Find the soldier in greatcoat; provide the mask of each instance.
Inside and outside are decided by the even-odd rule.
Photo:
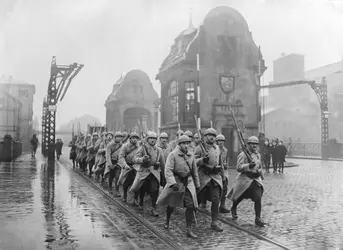
[[[102,159],[102,155],[99,152],[100,147],[102,142],[106,140],[106,132],[102,132],[101,135],[101,136],[97,141],[95,147],[96,148],[97,148],[96,154],[95,157],[95,163],[93,168],[94,170],[93,172],[95,173],[96,170],[101,159]]]
[[[175,140],[171,141],[168,146],[167,152],[168,156],[170,152],[171,153],[175,148],[178,144],[177,142],[178,138],[184,134],[184,131],[182,130],[178,130],[176,134],[176,136]]]
[[[207,200],[212,202],[211,207],[211,215],[212,219],[211,228],[216,231],[220,232],[223,231],[222,227],[219,225],[218,220],[219,207],[222,191],[223,190],[222,175],[223,168],[220,164],[220,151],[219,147],[215,144],[216,132],[214,128],[210,128],[205,131],[204,136],[205,144],[203,148],[201,143],[196,149],[195,157],[198,168],[200,183],[200,190],[198,194],[198,200]]]
[[[104,173],[106,165],[106,153],[107,145],[113,140],[114,136],[112,132],[106,132],[106,134],[104,140],[102,140],[99,146],[97,154],[100,155],[100,159],[95,170],[95,174],[97,181],[101,175],[102,179],[101,177],[101,183],[104,184]]]
[[[188,147],[188,151],[194,154],[195,154],[195,151],[196,147],[193,141],[194,141],[193,137],[193,133],[189,130],[188,130],[186,131],[185,131],[184,135],[188,136],[190,138],[191,142]]]
[[[168,150],[168,134],[166,132],[162,132],[159,136],[159,140],[157,146],[162,149],[162,150],[164,157],[165,161],[167,158],[169,153]],[[161,186],[165,187],[166,181],[164,174],[164,171],[161,171]]]
[[[77,144],[76,145],[77,141],[77,136],[75,136],[72,138],[72,142],[71,140],[68,145],[71,149],[70,150],[69,159],[72,160],[73,166],[74,169],[75,167],[75,163],[77,154],[76,150]]]
[[[120,149],[122,145],[122,136],[121,132],[116,132],[114,136],[114,140],[113,140],[107,145],[106,150],[106,164],[104,173],[104,177],[105,179],[109,179],[108,183],[110,191],[111,192],[112,192],[112,188],[113,180],[115,186],[114,195],[115,197],[119,197],[121,196],[119,190],[118,180],[120,175],[121,169],[120,165],[118,163]]]
[[[195,133],[194,136],[193,140],[194,139],[192,143],[194,147],[197,147],[200,143],[200,141],[198,133]]]
[[[91,139],[91,135],[89,134],[87,134],[86,138],[81,142],[80,147],[80,159],[79,157],[80,168],[81,170],[86,171],[87,163],[87,145],[90,139]]]
[[[130,190],[131,192],[135,192],[140,191],[140,201],[139,205],[142,210],[143,208],[144,197],[145,193],[150,193],[151,197],[152,204],[151,215],[157,217],[158,215],[156,208],[156,202],[158,197],[159,189],[160,184],[161,170],[164,171],[165,162],[162,150],[158,147],[156,145],[157,136],[155,132],[148,131],[146,136],[146,140],[137,152],[133,160],[135,164],[141,164],[138,170],[133,184]]]
[[[230,211],[225,205],[226,197],[228,189],[229,172],[228,169],[228,151],[225,147],[224,145],[225,141],[225,136],[221,134],[218,134],[216,138],[216,142],[220,150],[220,162],[224,169],[222,177],[223,181],[223,191],[221,196],[221,200],[219,210],[220,213],[230,213]]]
[[[92,136],[91,140],[88,141],[87,146],[87,159],[89,174],[89,176],[91,176],[93,171],[92,170],[95,163],[95,158],[99,145],[97,142],[99,138],[97,133],[95,131],[92,135]]]
[[[171,215],[173,212],[175,207],[186,207],[185,217],[186,217],[187,236],[193,238],[197,238],[197,235],[192,232],[192,223],[195,212],[195,210],[198,206],[196,191],[200,186],[198,172],[193,154],[187,150],[191,142],[190,138],[185,135],[179,137],[178,142],[178,146],[169,155],[166,162],[165,173],[167,183],[160,196],[157,203],[163,206],[167,206],[166,213],[166,221],[164,227],[168,230]]]
[[[250,199],[254,201],[255,217],[255,225],[262,227],[266,225],[261,218],[262,199],[263,191],[264,190],[261,175],[262,172],[261,157],[258,151],[259,139],[255,136],[249,137],[247,142],[251,155],[252,160],[249,164],[246,154],[243,152],[240,153],[237,158],[237,171],[240,173],[237,178],[233,188],[228,196],[233,202],[231,210],[232,217],[236,220],[238,218],[237,213],[237,207],[240,202],[244,199]]]
[[[136,175],[136,172],[139,167],[136,163],[135,165],[133,159],[136,154],[138,149],[139,149],[139,146],[137,142],[139,140],[139,136],[137,132],[132,132],[129,137],[129,142],[123,145],[120,150],[118,163],[121,167],[122,169],[118,182],[121,185],[123,185],[123,201],[126,202],[127,200],[127,194],[128,188],[132,185]],[[134,198],[134,206],[138,205],[138,197],[139,193],[135,191]]]

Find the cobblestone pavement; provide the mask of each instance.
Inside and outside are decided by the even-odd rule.
[[[343,249],[343,166],[341,162],[311,160],[289,159],[289,160],[300,166],[285,169],[283,174],[277,173],[266,173],[264,182],[265,186],[263,198],[263,206],[262,215],[265,221],[269,224],[267,228],[257,229],[253,224],[254,220],[253,203],[249,200],[245,200],[239,205],[238,210],[239,217],[237,224],[243,227],[257,232],[283,244],[292,249]],[[229,186],[232,187],[237,174],[236,170],[231,170],[230,175]],[[227,205],[231,208],[231,201],[227,201]]]
[[[90,250],[115,249],[168,249],[167,245],[135,220],[118,209],[102,194],[88,183],[80,176],[56,164],[54,171],[50,171],[38,155],[36,160],[31,160],[29,155],[24,155],[13,163],[0,163],[0,250],[18,250],[63,249],[67,250],[74,249]]]
[[[164,208],[158,206],[159,217],[154,217],[150,216],[150,200],[148,195],[145,200],[145,207],[142,212],[139,208],[129,205],[133,203],[133,196],[129,192],[127,206],[138,214],[146,219],[156,228],[160,230],[170,239],[176,241],[185,249],[190,249],[194,250],[203,249],[282,249],[268,242],[259,239],[249,234],[236,229],[228,225],[224,224],[223,225],[224,232],[221,233],[215,232],[210,228],[211,221],[209,216],[197,213],[197,222],[198,226],[194,228],[194,231],[200,238],[195,240],[190,239],[185,236],[185,224],[184,209],[178,209],[178,211],[172,215],[170,227],[167,231],[163,227],[165,219],[165,213]],[[63,159],[60,161],[67,167],[72,167]],[[122,198],[114,198],[120,202]],[[105,183],[105,190],[107,186]]]

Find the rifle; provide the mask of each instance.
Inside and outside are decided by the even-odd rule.
[[[200,142],[200,144],[199,144],[203,153],[207,154],[209,152],[206,149],[205,144],[203,140],[202,135],[200,130],[200,126],[199,126],[197,117],[198,116],[194,115],[196,127]]]
[[[245,141],[244,140],[243,135],[240,129],[235,116],[232,108],[229,102],[229,106],[233,119],[234,123],[238,136],[238,138],[240,142],[242,150],[246,156],[249,164],[252,160],[253,160],[251,156],[252,152],[249,149]],[[264,178],[263,171],[260,172],[260,174],[263,181]]]

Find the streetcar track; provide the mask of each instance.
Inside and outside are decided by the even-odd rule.
[[[77,169],[73,169],[71,165],[70,164],[63,161],[63,163],[59,162],[62,166],[68,165],[74,172],[78,173],[85,179],[89,182],[110,200],[125,213],[132,217],[133,218],[139,223],[145,227],[167,245],[171,247],[173,249],[179,250],[183,250],[184,248],[178,244],[168,238],[161,232],[157,229],[149,222],[142,216],[141,216],[135,212],[128,206],[123,204],[119,201],[118,201],[107,192],[101,187],[86,175],[79,170]]]
[[[167,238],[149,222],[141,215],[133,212],[130,207],[126,204],[122,204],[122,203],[116,200],[109,194],[106,191],[103,187],[101,187],[86,175],[78,169],[73,170],[78,173],[94,186],[107,196],[108,198],[130,215],[133,214],[132,216],[139,221],[145,221],[141,223],[146,227],[158,237],[169,245],[176,249],[184,249]],[[245,228],[228,219],[220,218],[219,216],[218,220],[225,224],[238,230],[249,234],[260,240],[265,241],[278,247],[287,250],[292,250],[284,245],[274,240],[251,230]],[[211,217],[210,212],[202,210],[197,210],[202,214],[206,215],[207,217]],[[72,169],[72,167],[69,163],[65,163],[68,164]],[[174,247],[176,244],[177,248]],[[161,234],[163,238],[160,237]],[[150,226],[146,226],[146,224]],[[157,233],[156,235],[155,230]],[[172,245],[168,244],[171,243]]]

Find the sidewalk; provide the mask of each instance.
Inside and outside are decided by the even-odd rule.
[[[321,157],[317,156],[286,156],[286,159],[301,159],[316,160],[331,161],[338,161],[343,162],[343,159],[334,158],[322,159]]]

